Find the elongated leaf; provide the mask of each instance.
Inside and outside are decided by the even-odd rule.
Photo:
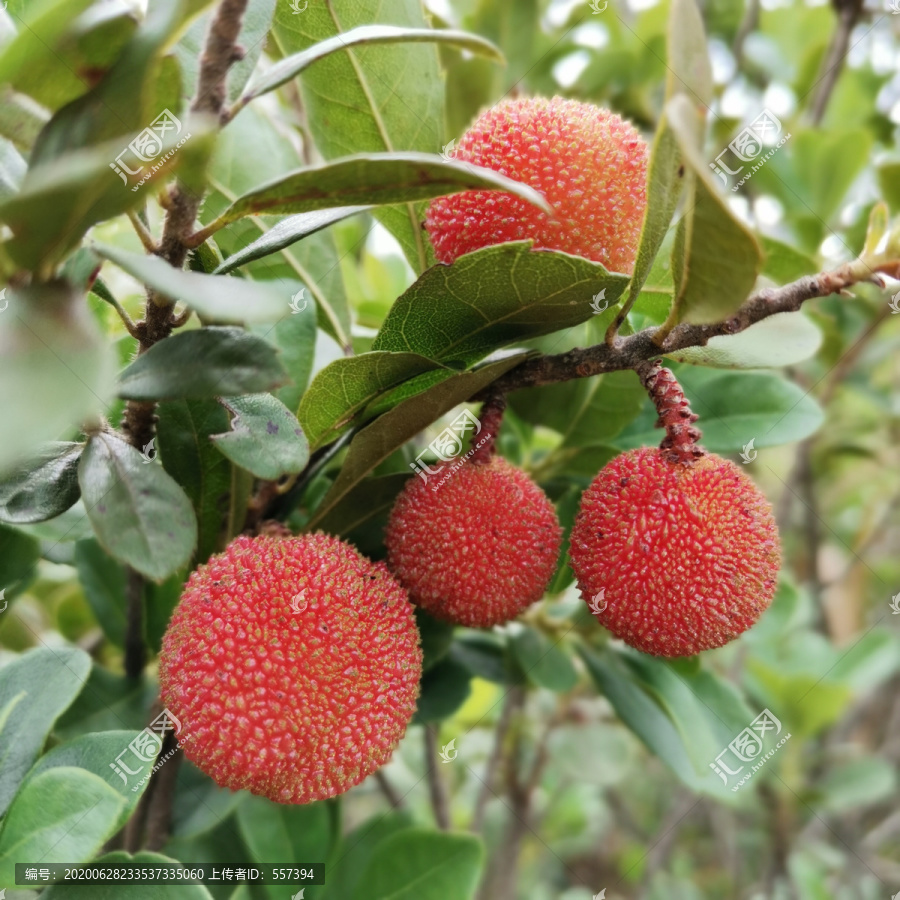
[[[534,685],[558,692],[568,691],[577,684],[578,676],[572,662],[566,652],[544,634],[531,627],[527,626],[510,639],[510,647],[523,675]]]
[[[40,895],[48,900],[157,900],[163,890],[174,900],[212,900],[212,895],[204,885],[189,885],[169,886],[161,888],[157,885],[127,885],[114,883],[94,885],[75,882],[50,886]],[[129,868],[155,868],[166,865],[178,865],[179,861],[167,856],[142,850],[134,856],[121,850],[98,857],[94,862],[101,865]]]
[[[127,615],[126,610],[126,573],[124,567],[108,555],[94,539],[83,539],[75,544],[74,561],[85,596],[92,611],[108,639],[119,648],[124,645]]]
[[[147,464],[140,453],[115,434],[103,432],[91,437],[79,464],[79,482],[90,521],[101,544],[115,557],[153,580],[161,581],[189,561],[197,542],[197,522],[189,500],[178,484],[159,465]]]
[[[330,54],[356,45],[401,42],[429,42],[444,43],[476,53],[482,54],[503,63],[503,56],[495,45],[480,36],[461,31],[406,28],[384,25],[368,25],[358,27],[315,44],[307,50],[296,53],[282,60],[251,83],[241,101],[245,104],[255,97],[275,89],[288,82],[313,63]]]
[[[573,326],[590,319],[595,312],[591,305],[593,296],[605,290],[605,300],[612,305],[618,300],[628,282],[628,276],[610,273],[600,264],[555,251],[532,251],[530,240],[483,248],[458,258],[452,265],[431,267],[395,302],[372,346],[372,350],[407,351],[452,365],[469,365],[501,346]]]
[[[260,259],[285,248],[320,230],[355,214],[369,210],[371,206],[347,206],[301,214],[286,218],[264,233],[262,237],[241,248],[217,267],[213,274],[223,274],[255,260]]]
[[[411,475],[403,473],[371,478],[363,480],[338,503],[331,510],[319,523],[319,527],[328,534],[339,536],[347,535],[379,514],[391,509],[397,496]]]
[[[233,462],[257,477],[268,480],[277,480],[286,475],[300,472],[309,461],[309,444],[297,419],[278,399],[267,393],[222,399],[222,403],[232,413],[231,432],[213,435],[212,439],[220,451]]]
[[[196,562],[204,562],[214,553],[222,549],[231,487],[231,465],[210,440],[211,435],[228,429],[228,416],[226,410],[213,399],[168,401],[159,405],[157,430],[160,453],[166,470],[184,490],[193,505],[198,524],[198,542],[195,556]]]
[[[14,291],[7,287],[0,306],[9,303],[0,317],[0,394],[3,398],[4,437],[0,445],[0,473],[19,461],[40,453],[41,444],[59,438],[88,418],[102,413],[110,400],[110,380],[113,376],[114,359],[108,345],[100,339],[96,326],[78,294],[62,282],[35,286]]]
[[[666,112],[685,161],[692,171],[688,192],[687,205],[673,256],[673,270],[677,273],[675,301],[673,312],[674,320],[701,324],[721,321],[736,311],[748,296],[754,285],[762,263],[762,251],[754,235],[731,211],[709,173],[709,165],[703,158],[696,136],[699,129],[696,111],[685,95],[678,95],[667,105]]]
[[[667,101],[678,94],[685,94],[694,107],[707,108],[713,99],[713,79],[702,14],[695,0],[672,0],[669,13],[667,51],[668,51],[666,97]]]
[[[413,150],[436,154],[447,139],[443,135],[445,84],[434,44],[397,43],[388,45],[359,46],[340,53],[332,54],[305,71],[298,80],[312,138],[324,159],[332,160],[350,153],[372,153]],[[312,2],[302,14],[294,15],[289,4],[278,4],[272,35],[285,57],[360,26],[383,24],[420,29],[427,27],[423,5],[405,0],[359,0],[328,6]],[[408,204],[376,210],[374,215],[398,240],[415,273],[422,272],[434,258],[427,238],[420,226],[424,213],[421,204]]]
[[[56,719],[72,702],[84,686],[91,668],[90,656],[77,648],[61,648],[53,650],[43,648],[32,650],[0,669],[0,804],[0,815],[6,811],[20,783],[38,755]]]
[[[209,227],[210,232],[248,215],[299,213],[342,206],[365,204],[393,204],[427,199],[476,188],[509,192],[550,213],[550,208],[543,196],[532,188],[485,168],[445,159],[439,156],[412,152],[395,152],[380,154],[358,154],[318,166],[309,167],[287,174],[240,197]]]
[[[22,789],[26,791],[29,784],[44,772],[64,767],[73,767],[93,774],[104,781],[122,797],[124,805],[117,825],[123,826],[136,806],[148,783],[142,780],[148,776],[156,761],[155,744],[139,745],[140,753],[128,747],[138,736],[139,731],[115,730],[81,736],[57,746],[41,757],[29,773]],[[127,767],[127,772],[120,766],[121,776],[111,767],[111,763],[119,761],[120,756]]]
[[[385,839],[377,845],[352,900],[458,900],[470,900],[476,888],[483,863],[483,849],[480,839],[470,835],[442,833],[420,829],[405,829]]]
[[[354,357],[338,359],[319,372],[301,401],[298,416],[306,434],[314,448],[335,438],[353,420],[354,416],[379,395],[399,383],[424,372],[440,368],[439,364],[413,353],[394,353],[383,351],[375,351]]]
[[[5,818],[0,836],[0,881],[13,885],[15,878],[15,863],[24,860],[70,863],[83,862],[91,859],[114,832],[125,804],[124,798],[99,777],[82,769],[64,767],[49,770],[30,781],[25,789],[16,797]]]
[[[5,592],[5,600],[10,600],[25,587],[31,579],[40,556],[40,547],[37,539],[16,528],[0,525],[0,584]]]
[[[291,312],[291,294],[279,283],[258,283],[230,277],[210,275],[176,269],[158,257],[135,254],[105,245],[94,245],[95,252],[114,263],[139,281],[174,301],[178,301],[193,309],[206,320],[224,323],[239,323],[274,322]]]
[[[77,466],[83,444],[71,442],[52,442],[42,447],[39,454],[13,469],[0,482],[0,520],[17,524],[24,524],[45,521],[63,513],[79,500],[80,493],[77,481]]]
[[[286,381],[286,374],[272,346],[260,338],[236,328],[211,327],[178,333],[157,344],[136,359],[120,376],[119,395],[127,399],[148,400],[198,398],[259,392],[273,389]]]
[[[353,440],[338,477],[318,507],[308,527],[312,531],[325,516],[362,478],[391,453],[454,407],[468,399],[495,379],[527,358],[527,354],[515,354],[495,362],[487,363],[473,371],[454,375],[424,392],[405,400],[360,431]]]

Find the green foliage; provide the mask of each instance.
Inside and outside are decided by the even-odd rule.
[[[896,859],[889,828],[899,791],[890,731],[900,652],[890,601],[897,595],[897,325],[886,280],[897,247],[900,194],[893,101],[897,44],[883,11],[860,21],[820,120],[814,112],[837,19],[830,5],[769,4],[755,17],[741,3],[553,4],[536,0],[453,0],[427,9],[417,0],[249,0],[217,113],[214,92],[195,99],[215,0],[152,0],[146,12],[94,0],[12,0],[0,10],[0,390],[0,885],[13,886],[15,862],[326,864],[326,884],[305,887],[308,900],[466,900],[495,891],[500,871],[508,898],[586,900],[606,885],[612,897],[883,897]],[[661,442],[657,411],[627,368],[512,391],[496,447],[544,488],[563,526],[563,548],[545,599],[510,625],[483,632],[451,626],[415,609],[425,662],[416,715],[387,767],[343,797],[296,807],[221,788],[187,760],[174,770],[169,836],[155,835],[158,855],[129,823],[143,815],[151,760],[124,781],[111,765],[159,711],[155,658],[186,578],[239,533],[283,526],[341,536],[378,561],[390,507],[419,464],[441,465],[434,449],[464,403],[473,415],[493,382],[527,361],[591,345],[602,367],[635,331],[728,322],[751,295],[834,268],[862,252],[868,267],[846,292],[665,355],[699,418],[703,446],[735,460],[777,506],[784,566],[776,598],[757,624],[732,645],[690,660],[663,661],[625,648],[597,625],[574,582],[567,546],[584,488],[617,452]],[[422,221],[430,198],[473,189],[507,192],[547,211],[546,200],[527,183],[453,159],[447,149],[479,111],[506,96],[561,94],[610,108],[633,121],[649,142],[648,201],[633,273],[611,273],[597,262],[534,246],[525,238],[437,265]],[[791,737],[738,792],[711,765],[765,708]],[[781,129],[729,181],[712,165],[765,107]],[[303,884],[165,887],[182,900],[277,900]],[[52,885],[43,895],[150,900],[158,886]],[[128,677],[138,636],[151,656],[142,677]],[[446,753],[423,759],[424,725]],[[433,828],[447,792],[450,830]]]

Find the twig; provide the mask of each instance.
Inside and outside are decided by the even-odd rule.
[[[178,772],[184,756],[183,752],[178,746],[174,732],[167,731],[157,758],[162,760],[171,750],[175,751],[153,777],[156,785],[148,806],[144,847],[151,851],[158,851],[169,841],[172,807]]]
[[[159,249],[154,240],[152,235],[143,222],[134,210],[128,210],[127,215],[133,226],[145,249],[149,253],[155,254]]]
[[[813,103],[811,114],[813,124],[818,126],[822,120],[832,93],[842,70],[849,47],[852,31],[859,20],[863,10],[863,0],[831,0],[838,18],[836,28],[817,83],[819,87]]]
[[[424,726],[425,763],[428,779],[431,803],[436,823],[441,830],[448,830],[450,826],[449,801],[446,785],[437,767],[437,726],[429,723]]]
[[[145,582],[144,577],[133,569],[129,569],[127,575],[126,593],[127,601],[127,621],[124,651],[124,665],[126,677],[131,678],[137,678],[141,677],[146,661],[146,649],[144,639],[144,596]]]
[[[485,811],[490,798],[494,793],[494,785],[499,767],[502,761],[504,745],[514,713],[519,709],[524,701],[525,693],[513,687],[506,695],[496,727],[493,747],[488,761],[480,790],[476,802],[470,829],[476,833],[480,833],[483,826]]]
[[[748,36],[758,27],[760,11],[760,0],[748,0],[744,16],[741,22],[735,37],[732,50],[735,60],[736,65],[740,67],[743,61],[744,45]]]
[[[767,288],[752,295],[733,316],[723,322],[700,325],[683,323],[674,327],[661,346],[653,341],[658,329],[649,328],[618,341],[612,346],[603,343],[585,349],[577,348],[562,354],[532,358],[506,373],[470,398],[474,401],[485,399],[495,392],[503,393],[539,385],[556,383],[616,371],[634,368],[644,361],[684,348],[704,346],[714,337],[740,333],[756,323],[778,313],[798,311],[805,301],[839,292],[853,284],[871,279],[877,270],[855,261],[836,270],[802,278],[793,283],[778,288]],[[886,271],[898,271],[900,264],[892,262],[881,267]]]
[[[406,808],[404,800],[393,785],[386,776],[381,768],[375,772],[375,781],[392,808],[396,810],[402,810]]]

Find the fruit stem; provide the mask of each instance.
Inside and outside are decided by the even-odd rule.
[[[661,359],[641,363],[635,369],[657,410],[659,417],[655,426],[665,428],[666,436],[660,444],[660,450],[673,462],[691,466],[699,458],[705,455],[706,451],[696,443],[701,436],[701,431],[691,424],[699,419],[692,411],[682,389],[671,370],[662,367]]]
[[[482,405],[479,419],[481,427],[471,438],[472,455],[469,459],[470,463],[481,464],[488,463],[495,453],[495,443],[499,433],[506,404],[505,394],[500,393],[494,393],[486,399]]]

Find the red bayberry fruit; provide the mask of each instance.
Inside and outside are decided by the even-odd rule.
[[[383,563],[372,563],[343,541],[321,534],[285,538],[240,536],[191,575],[163,639],[159,673],[162,700],[190,738],[184,745],[186,756],[218,784],[235,790],[246,789],[280,803],[305,803],[342,793],[386,763],[415,711],[422,657],[411,603]]]
[[[483,166],[527,184],[542,193],[556,212],[553,218],[522,199],[503,192],[470,191],[436,199],[429,208],[425,223],[439,261],[446,263],[476,249],[503,242],[532,239],[536,249],[560,250],[602,263],[612,271],[631,273],[646,205],[647,145],[632,125],[611,112],[588,104],[556,97],[506,100],[485,111],[462,137],[451,158]]]
[[[435,473],[428,481],[412,478],[398,497],[390,517],[385,536],[389,566],[417,604],[436,617],[456,624],[485,628],[508,621],[541,598],[555,569],[561,541],[561,530],[552,503],[527,474],[500,457],[493,456],[486,460],[448,462],[448,475],[443,483]]]

